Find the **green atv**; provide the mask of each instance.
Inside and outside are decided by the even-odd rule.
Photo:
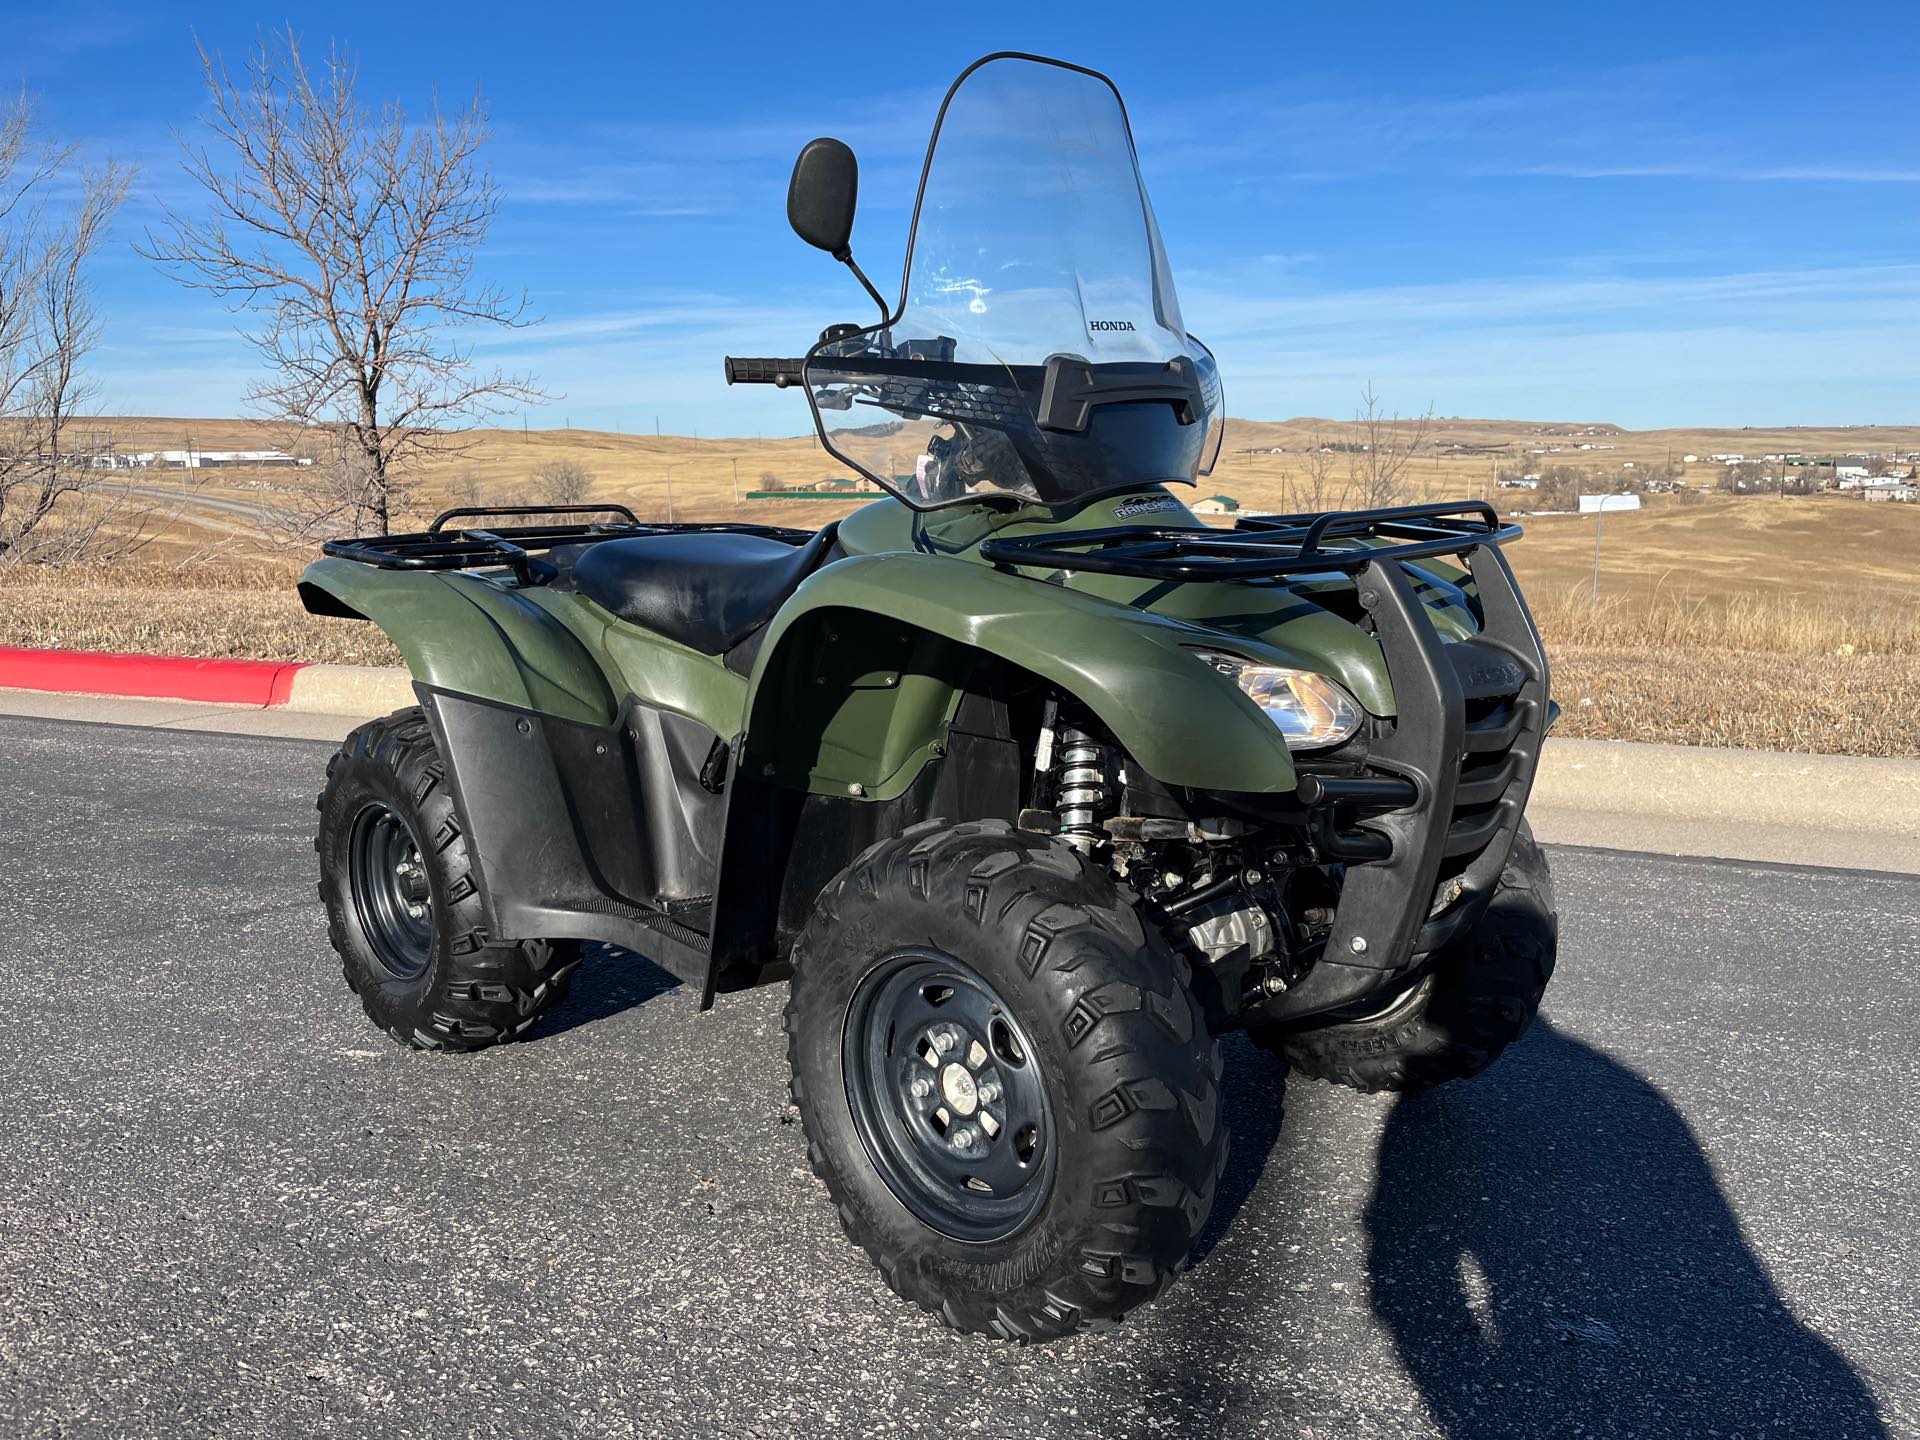
[[[1037,57],[996,54],[963,73],[942,103],[921,180],[902,296],[873,326],[834,325],[802,360],[727,360],[728,380],[798,387],[829,451],[888,494],[816,533],[745,524],[644,525],[623,507],[449,512],[424,533],[333,542],[299,586],[311,612],[373,620],[411,665],[419,706],[357,730],[329,765],[317,841],[332,942],[373,1021],[405,1046],[465,1051],[526,1035],[560,999],[586,941],[643,952],[713,1001],[716,993],[784,978],[793,1101],[845,1228],[898,1291],[955,1327],[1035,1340],[1121,1316],[1164,1290],[1205,1226],[1225,1160],[1217,1035],[1238,1026],[1296,1071],[1366,1090],[1406,1090],[1475,1074],[1528,1026],[1554,964],[1556,923],[1546,864],[1521,818],[1552,707],[1542,645],[1499,546],[1520,533],[1480,502],[1202,523],[1165,486],[1209,471],[1224,409],[1213,355],[1185,331],[1119,95],[1101,74]],[[846,145],[809,143],[795,166],[788,215],[801,237],[849,265],[857,170]]]

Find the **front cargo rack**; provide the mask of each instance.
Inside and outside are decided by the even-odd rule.
[[[1179,581],[1262,579],[1309,573],[1357,572],[1376,560],[1403,561],[1463,553],[1520,537],[1521,526],[1502,522],[1491,505],[1481,501],[1459,501],[1353,511],[1241,518],[1232,529],[1145,527],[1112,527],[1068,533],[990,539],[979,547],[983,557],[996,563]]]
[[[533,553],[606,540],[666,533],[721,532],[760,535],[801,544],[812,532],[783,527],[738,523],[643,523],[625,505],[538,505],[454,508],[438,515],[424,532],[334,540],[323,544],[323,554],[386,569],[411,570],[462,570],[509,566],[523,584],[537,583],[541,577],[533,563]],[[610,516],[616,518],[591,522],[546,520],[537,524],[448,527],[450,521],[501,516],[587,516]]]

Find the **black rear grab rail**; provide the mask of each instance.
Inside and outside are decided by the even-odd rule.
[[[534,563],[533,552],[664,533],[709,532],[742,533],[776,538],[797,546],[815,532],[793,528],[745,523],[650,523],[638,521],[627,506],[614,504],[461,508],[444,512],[423,532],[333,540],[323,543],[323,554],[389,570],[467,570],[509,566],[523,584],[539,583],[544,572]],[[557,516],[616,514],[621,520],[444,529],[448,521],[471,516]]]
[[[449,520],[464,517],[536,515],[610,514],[618,516],[629,525],[638,525],[638,519],[630,508],[619,503],[601,504],[524,505],[459,507],[441,512],[430,524],[426,534],[439,535]]]
[[[994,563],[1182,581],[1273,578],[1304,573],[1357,572],[1376,560],[1403,561],[1466,553],[1485,545],[1499,545],[1522,535],[1520,525],[1501,521],[1491,504],[1472,500],[1317,514],[1244,517],[1230,530],[1190,527],[1111,527],[1077,532],[988,539],[980,546],[981,555]]]

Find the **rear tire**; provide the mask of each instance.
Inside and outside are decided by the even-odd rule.
[[[1106,875],[1064,843],[986,821],[947,827],[933,821],[869,849],[826,889],[793,950],[793,978],[785,1016],[793,1083],[814,1169],[829,1189],[848,1237],[867,1252],[894,1290],[956,1328],[1021,1341],[1048,1339],[1119,1317],[1158,1296],[1184,1264],[1212,1206],[1227,1140],[1218,1111],[1219,1050],[1189,989],[1187,968]]]
[[[1478,923],[1450,946],[1420,980],[1370,1018],[1305,1030],[1283,1031],[1250,1026],[1251,1038],[1274,1053],[1292,1071],[1367,1092],[1418,1090],[1478,1074],[1523,1033],[1536,1013],[1556,963],[1557,915],[1548,862],[1523,821],[1499,883]]]
[[[466,1052],[520,1037],[562,998],[581,952],[574,941],[491,942],[485,930],[483,909],[461,825],[431,730],[417,706],[355,729],[329,761],[316,841],[331,944],[342,960],[344,976],[375,1025],[406,1047]]]

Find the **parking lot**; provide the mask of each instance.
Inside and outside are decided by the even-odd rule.
[[[1167,1299],[1120,1329],[1028,1351],[949,1332],[896,1299],[840,1234],[787,1105],[777,988],[725,998],[714,1012],[643,960],[602,952],[584,966],[571,999],[530,1041],[469,1058],[407,1053],[372,1031],[340,981],[313,894],[312,807],[326,745],[0,717],[0,938],[6,1006],[0,1113],[0,1429],[10,1435],[1459,1436],[1920,1434],[1920,1267],[1908,1238],[1920,1219],[1913,971],[1920,954],[1920,879],[1563,848],[1554,852],[1563,914],[1561,969],[1537,1029],[1486,1077],[1425,1098],[1369,1098],[1293,1081],[1236,1038],[1228,1046],[1229,1175],[1194,1267]]]

